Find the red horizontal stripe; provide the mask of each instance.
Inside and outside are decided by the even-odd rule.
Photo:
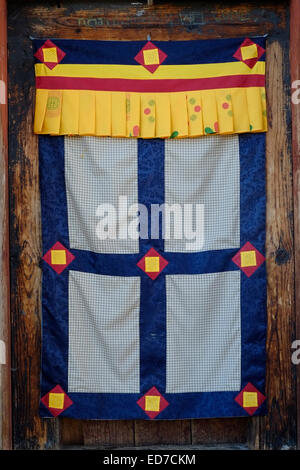
[[[62,77],[36,77],[36,87],[40,89],[53,89],[57,90],[61,89],[76,90],[114,91],[141,92],[175,92],[226,88],[245,87],[260,87],[265,85],[265,75],[254,74],[252,75],[235,75],[209,78],[189,79],[169,79],[143,80],[96,78]]]

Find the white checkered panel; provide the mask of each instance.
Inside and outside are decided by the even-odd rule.
[[[119,196],[127,196],[128,206],[138,202],[137,151],[137,139],[86,137],[73,137],[65,137],[65,173],[68,213],[68,219],[70,243],[70,248],[86,250],[101,253],[136,253],[140,250],[138,240],[127,239],[121,234],[122,230],[127,224],[127,217],[126,213],[119,204]],[[111,204],[116,211],[116,223],[115,227],[118,238],[101,240],[97,237],[96,230],[97,225],[105,215],[96,215],[97,207],[102,204]]]
[[[140,393],[139,339],[140,279],[140,277],[118,277],[79,272],[69,270],[69,353],[68,376],[68,392],[99,393]]]
[[[167,303],[167,368],[166,393],[212,392],[223,391],[236,391],[240,390],[241,372],[241,337],[240,314],[240,271],[213,273],[197,275],[166,275]]]
[[[173,205],[193,204],[194,212],[194,218],[193,231],[196,227],[195,204],[203,204],[203,237],[199,234],[199,241],[200,249],[195,245],[186,246],[192,241],[185,239],[173,239],[165,240],[165,250],[171,252],[203,251],[236,248],[240,247],[240,203],[239,196],[240,192],[239,181],[239,138],[237,134],[228,136],[212,136],[189,139],[166,139],[165,144],[165,203]],[[205,243],[200,245],[203,238]],[[171,236],[173,234],[171,222]]]

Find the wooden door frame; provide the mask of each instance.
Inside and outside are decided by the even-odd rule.
[[[0,447],[7,449],[12,447],[12,431],[11,416],[12,412],[11,391],[10,339],[11,335],[10,308],[9,263],[9,226],[8,177],[8,139],[7,96],[5,102],[0,105],[0,173],[4,174],[0,182],[0,300],[0,339],[4,342],[6,349],[5,363],[0,365]],[[296,337],[300,339],[300,247],[296,245],[300,238],[300,138],[297,133],[300,128],[300,105],[292,105],[292,145],[293,167],[294,240],[295,268],[295,281]],[[300,78],[300,0],[291,0],[290,5],[290,66],[291,82]],[[6,7],[6,0],[0,0],[0,79],[7,85],[7,49],[6,20],[7,16]],[[295,371],[297,378],[297,411],[298,445],[299,450],[300,448],[300,365]],[[254,448],[259,448],[261,444],[257,441],[258,429],[263,421],[253,418],[252,427]],[[152,1],[148,0],[148,5],[151,5]]]

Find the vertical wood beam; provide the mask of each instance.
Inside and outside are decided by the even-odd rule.
[[[266,135],[266,189],[267,201],[266,234],[266,259],[268,288],[267,313],[267,336],[266,347],[267,359],[266,382],[266,397],[268,413],[265,417],[255,417],[251,418],[249,446],[254,449],[273,450],[294,449],[296,445],[296,392],[295,369],[291,361],[291,344],[295,334],[294,283],[294,243],[293,220],[292,167],[289,126],[290,116],[288,41],[283,36],[280,40],[275,35],[268,40],[266,55],[267,110],[268,122],[268,131]]]
[[[295,268],[295,299],[296,321],[296,333],[297,339],[300,339],[300,104],[293,103],[292,99],[292,144],[293,166],[293,189],[294,211]],[[291,0],[290,5],[290,65],[291,83],[293,88],[293,82],[300,79],[300,0]],[[298,450],[300,447],[300,366],[298,366],[297,375],[297,438]]]
[[[8,198],[8,115],[7,92],[7,17],[6,0],[0,0],[0,448],[7,450],[11,448],[12,444],[11,439],[12,432],[11,425],[11,378],[10,357],[10,337],[9,274],[9,221]]]

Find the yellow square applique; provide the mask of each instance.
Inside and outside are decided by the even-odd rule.
[[[145,411],[152,411],[156,412],[160,410],[160,396],[146,396],[145,399]]]
[[[150,50],[145,50],[143,51],[144,61],[145,65],[155,65],[160,63],[159,58],[158,49],[148,49]]]
[[[54,47],[50,48],[43,48],[43,54],[44,62],[48,62],[57,63],[58,61],[57,53],[57,49]]]
[[[49,393],[49,408],[59,409],[63,409],[64,407],[64,394],[62,393]]]
[[[159,257],[146,257],[145,260],[145,271],[148,272],[159,272],[160,268]]]
[[[258,405],[258,400],[257,393],[255,392],[243,392],[243,407],[246,408],[253,407],[257,407]]]
[[[65,265],[67,261],[66,260],[66,251],[64,250],[51,250],[51,264],[56,265]]]
[[[241,51],[242,59],[245,60],[254,58],[258,57],[257,45],[256,44],[252,44],[252,45],[241,47]]]
[[[253,250],[249,251],[242,252],[240,253],[241,257],[241,267],[249,267],[256,266],[257,263],[256,258],[256,252]]]

